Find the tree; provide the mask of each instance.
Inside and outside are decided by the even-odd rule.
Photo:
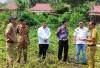
[[[0,7],[3,7],[7,4],[4,3],[0,3]]]
[[[51,1],[49,0],[29,0],[32,6],[35,6],[37,2],[38,3],[49,3]]]
[[[69,4],[71,4],[72,7],[77,6],[81,4],[83,4],[87,1],[96,1],[94,0],[62,0],[62,2],[64,2],[65,4],[65,2]]]
[[[15,0],[16,3],[18,7],[18,11],[24,11],[24,10],[29,8],[29,4],[28,0]]]

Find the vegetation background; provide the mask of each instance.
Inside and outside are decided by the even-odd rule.
[[[87,25],[90,20],[90,19],[87,18],[86,14],[90,9],[91,11],[91,6],[95,5],[96,3],[99,4],[100,4],[100,1],[88,0],[29,0],[29,2],[26,0],[8,0],[7,4],[10,1],[15,2],[16,2],[19,7],[17,10],[18,10],[18,13],[14,14],[12,14],[10,10],[6,8],[4,12],[0,12],[0,68],[4,68],[6,64],[6,41],[5,34],[4,36],[6,26],[9,22],[8,19],[10,15],[12,15],[16,16],[18,19],[17,18],[17,23],[20,18],[24,16],[27,20],[27,25],[29,26],[30,32],[29,34],[31,43],[28,47],[28,62],[27,64],[23,64],[23,54],[21,59],[21,63],[20,65],[16,65],[17,46],[17,44],[15,50],[14,64],[14,68],[87,68],[87,65],[82,65],[82,53],[80,53],[80,64],[75,64],[74,59],[75,61],[75,46],[73,46],[72,42],[73,38],[73,34],[76,27],[78,27],[78,22],[82,20],[83,21],[85,22],[85,26],[88,27]],[[58,61],[57,54],[58,56],[58,41],[56,36],[56,32],[58,27],[61,26],[61,22],[63,19],[67,19],[69,22],[68,28],[69,32],[69,44],[68,63],[65,63],[61,61]],[[38,40],[37,31],[40,26],[41,26],[41,22],[43,21],[46,20],[47,24],[51,31],[50,43],[49,48],[47,51],[47,56],[45,60],[43,60],[40,58],[38,58]],[[55,13],[60,14],[59,16],[49,15],[47,13],[43,13],[39,15],[36,14],[31,12],[28,10],[28,6],[30,7],[35,6],[33,5],[37,3],[50,3],[54,9]],[[100,58],[99,56],[100,52],[100,48],[98,48],[98,49],[95,56],[95,68],[100,68]],[[98,34],[100,31],[100,26],[99,24],[95,27],[98,29]],[[68,7],[64,6],[64,3],[72,5],[70,6],[72,7]],[[0,3],[0,7],[5,6],[6,4]],[[98,45],[100,42],[100,33],[99,36]],[[71,9],[71,11],[68,10]],[[87,60],[88,62],[88,59]]]

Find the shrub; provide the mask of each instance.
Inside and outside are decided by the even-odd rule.
[[[91,4],[90,2],[87,2],[83,4],[78,6],[79,7],[74,7],[73,10],[73,12],[77,12],[85,14],[90,10],[92,5]]]
[[[69,21],[71,14],[70,12],[66,12],[61,16],[62,20],[65,19]]]
[[[58,18],[52,15],[49,15],[47,19],[46,18],[46,22],[47,22],[49,27],[54,27],[58,25],[59,23]]]
[[[37,25],[39,22],[38,18],[37,20],[38,17],[35,13],[33,16],[33,13],[29,11],[21,11],[17,13],[16,17],[19,19],[22,17],[24,17],[27,21],[27,25],[30,27],[34,25]]]
[[[39,15],[39,20],[40,22],[44,21],[48,18],[48,14],[44,12]]]
[[[86,19],[85,21],[85,16],[84,15],[77,12],[78,13],[72,13],[69,21],[70,23],[68,24],[72,27],[77,27],[78,25],[79,20],[80,21],[84,21],[85,23]]]
[[[62,14],[65,12],[68,12],[69,11],[69,7],[63,5],[59,5],[59,6],[54,7],[54,11],[57,13]]]

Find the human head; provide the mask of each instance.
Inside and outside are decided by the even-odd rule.
[[[94,28],[96,24],[94,21],[92,21],[88,23],[89,28],[90,30]]]
[[[62,23],[65,27],[66,26],[68,25],[68,21],[67,20],[63,20]]]
[[[46,21],[43,21],[42,24],[43,28],[46,28],[47,26],[47,25]]]

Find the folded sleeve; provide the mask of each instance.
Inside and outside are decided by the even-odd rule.
[[[75,28],[74,36],[77,36],[77,30]]]
[[[9,34],[11,32],[12,26],[9,25],[8,24],[6,29],[5,34]]]

